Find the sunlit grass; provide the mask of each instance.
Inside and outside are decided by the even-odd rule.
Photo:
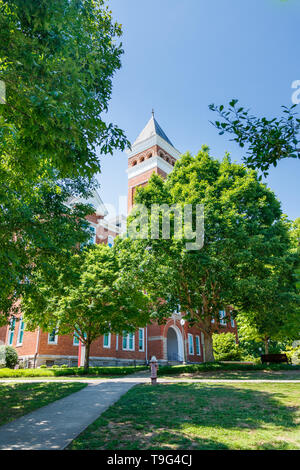
[[[36,409],[46,405],[56,400],[60,399],[80,390],[88,384],[80,383],[30,383],[26,384],[22,383],[14,383],[12,384],[0,384],[0,425],[13,420]]]
[[[300,443],[299,415],[300,384],[275,384],[271,383],[247,384],[161,384],[154,387],[150,385],[139,385],[132,389],[90,426],[70,445],[69,449],[149,449],[153,450],[166,449],[299,449]]]

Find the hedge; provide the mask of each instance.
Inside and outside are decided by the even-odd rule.
[[[148,366],[137,366],[119,367],[90,367],[88,375],[83,368],[73,367],[53,368],[21,369],[10,369],[6,368],[0,369],[0,378],[31,377],[53,377],[76,376],[121,376],[130,374],[144,370],[148,370]]]

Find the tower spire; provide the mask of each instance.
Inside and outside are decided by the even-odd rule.
[[[152,116],[154,119],[154,109],[152,107]]]

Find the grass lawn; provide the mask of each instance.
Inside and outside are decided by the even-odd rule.
[[[63,383],[59,384],[55,383],[37,383],[19,384],[15,383],[13,384],[0,384],[0,425],[13,420],[36,409],[46,405],[56,400],[60,399],[80,390],[88,384],[78,383]]]
[[[133,388],[70,444],[69,449],[101,449],[116,450],[123,449],[134,450],[187,449],[300,449],[300,384],[263,383],[251,384],[191,384],[183,383],[181,384],[161,384],[154,387],[150,385],[139,385]]]
[[[230,379],[245,380],[249,379],[254,380],[299,380],[300,383],[300,370],[291,371],[289,370],[284,370],[244,371],[224,371],[221,370],[217,371],[213,371],[190,373],[185,373],[177,375],[168,375],[168,374],[160,376],[161,378],[176,379],[176,378],[183,379]]]

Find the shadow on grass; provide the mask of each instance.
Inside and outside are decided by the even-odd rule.
[[[266,391],[254,389],[250,387],[239,388],[228,385],[180,384],[162,384],[155,387],[147,385],[138,386],[132,389],[75,440],[69,448],[76,449],[224,449],[231,448],[227,445],[234,436],[238,439],[241,432],[245,435],[245,431],[251,434],[254,440],[255,431],[262,429],[267,433],[266,442],[272,442],[272,433],[279,429],[283,432],[296,427],[296,407],[284,406],[284,394],[280,394],[273,389],[277,397]]]

